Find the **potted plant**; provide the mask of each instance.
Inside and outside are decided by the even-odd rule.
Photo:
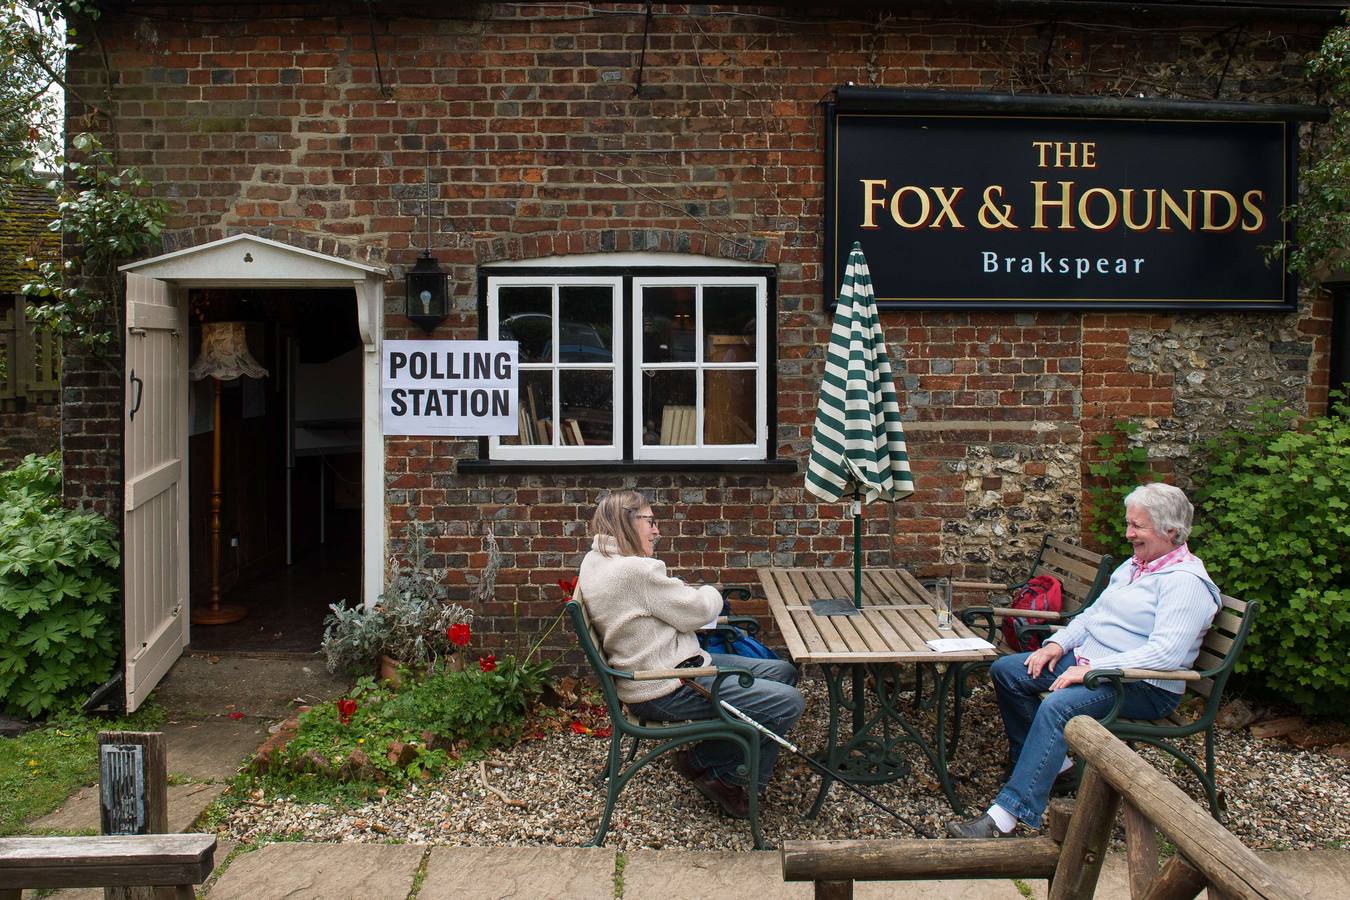
[[[423,522],[410,522],[405,533],[408,555],[402,566],[394,557],[394,574],[386,590],[373,606],[331,604],[321,647],[330,671],[344,670],[352,674],[366,674],[379,667],[381,676],[397,682],[399,666],[423,673],[439,663],[462,667],[463,662],[456,651],[468,642],[472,611],[450,601],[443,583],[444,570],[428,567],[428,528]]]

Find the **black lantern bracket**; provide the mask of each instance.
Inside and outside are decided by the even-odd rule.
[[[413,268],[407,271],[405,279],[407,317],[429,334],[448,317],[448,276],[433,257],[429,249],[424,251]]]

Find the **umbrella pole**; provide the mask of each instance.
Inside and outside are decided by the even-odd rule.
[[[854,604],[857,609],[861,609],[862,585],[862,512],[861,491],[855,493],[853,503],[854,531]],[[864,674],[862,665],[854,665],[852,669],[853,731],[855,735],[861,732],[864,726]]]

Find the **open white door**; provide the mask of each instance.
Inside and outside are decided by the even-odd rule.
[[[123,565],[126,710],[136,710],[188,644],[187,449],[187,311],[174,286],[157,279],[127,272],[125,441],[124,454],[125,479]]]

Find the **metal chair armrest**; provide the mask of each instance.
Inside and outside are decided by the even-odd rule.
[[[1063,619],[1063,613],[1056,611],[1028,609],[1017,609],[1009,607],[990,607],[992,613],[998,617],[1013,617],[1040,620],[1047,622],[1056,622]]]
[[[662,680],[674,678],[683,678],[714,676],[724,671],[714,666],[690,667],[689,668],[650,670],[638,670],[630,672],[614,671],[613,674],[618,677],[624,677],[635,681]]]

